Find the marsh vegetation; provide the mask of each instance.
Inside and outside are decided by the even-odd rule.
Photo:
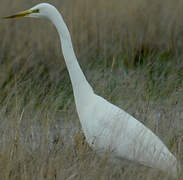
[[[81,128],[75,107],[71,84],[64,60],[61,53],[59,39],[56,31],[52,24],[44,20],[23,19],[0,21],[0,179],[7,180],[30,180],[57,179],[61,180],[98,179],[104,180],[108,179],[149,180],[168,180],[167,174],[135,164],[128,164],[114,165],[99,157],[85,143]],[[108,2],[101,0],[95,0],[59,1],[52,2],[61,12],[70,30],[75,50],[80,64],[87,78],[97,93],[126,111],[142,122],[161,138],[178,160],[183,161],[183,27],[183,2],[179,0],[138,0],[115,0]],[[19,0],[15,1],[1,0],[1,17],[17,11],[27,9],[35,5],[35,1],[26,2]],[[38,3],[43,1],[36,1]]]

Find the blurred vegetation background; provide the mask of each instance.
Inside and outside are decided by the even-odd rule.
[[[55,29],[51,23],[41,19],[22,18],[14,20],[0,20],[0,179],[31,179],[127,179],[167,179],[167,175],[148,168],[128,165],[116,166],[104,162],[92,151],[84,145],[81,129],[74,103],[72,88],[69,77],[61,51],[59,38]],[[57,7],[62,14],[71,34],[75,51],[79,62],[87,78],[97,93],[113,103],[119,106],[141,121],[161,138],[181,162],[183,158],[183,92],[183,2],[179,0],[115,0],[108,2],[101,0],[61,0],[48,1]],[[0,16],[4,16],[27,9],[44,1],[2,0],[0,8]]]

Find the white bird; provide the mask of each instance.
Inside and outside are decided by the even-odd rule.
[[[46,3],[42,3],[35,6],[30,9],[5,18],[29,17],[33,17],[49,19],[55,26],[60,37],[63,54],[70,77],[73,89],[75,102],[80,122],[89,146],[96,150],[100,154],[104,154],[110,150],[110,158],[117,161],[124,159],[135,161],[149,167],[155,168],[171,174],[176,177],[177,173],[177,161],[175,157],[168,149],[162,141],[149,129],[140,122],[120,108],[112,104],[103,98],[94,93],[92,88],[86,79],[79,65],[73,49],[72,43],[69,31],[60,13],[53,5]]]

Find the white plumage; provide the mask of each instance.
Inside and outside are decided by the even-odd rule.
[[[77,61],[72,45],[70,34],[66,25],[61,15],[55,7],[46,3],[41,3],[28,10],[5,18],[12,18],[25,16],[28,17],[42,17],[50,20],[55,25],[60,37],[62,49],[68,71],[71,79],[74,95],[77,110],[81,124],[83,130],[87,141],[90,146],[101,154],[103,154],[108,151],[111,151],[110,155],[112,159],[118,161],[122,158],[138,162],[144,165],[162,170],[163,171],[168,172],[176,176],[177,174],[177,161],[175,157],[158,137],[149,129],[140,122],[124,111],[93,92],[92,88],[87,81]]]

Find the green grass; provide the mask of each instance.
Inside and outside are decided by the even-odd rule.
[[[71,85],[69,80],[68,73],[64,73],[62,80],[52,81],[50,77],[50,70],[46,64],[38,64],[38,68],[24,70],[24,75],[21,74],[23,66],[19,66],[20,69],[14,73],[8,73],[1,83],[0,97],[2,97],[1,106],[1,143],[0,158],[2,163],[0,176],[4,179],[65,179],[69,178],[74,179],[85,179],[86,176],[89,179],[127,179],[125,178],[134,179],[167,179],[166,175],[157,171],[137,165],[129,164],[120,166],[105,162],[91,150],[83,150],[83,139],[76,135],[80,128],[79,120],[75,108]],[[158,135],[178,158],[180,161],[183,157],[182,150],[182,132],[183,128],[181,112],[181,101],[182,95],[178,89],[181,89],[181,75],[178,73],[181,69],[180,65],[176,67],[175,62],[170,60],[164,61],[164,57],[157,54],[150,58],[156,62],[150,64],[146,64],[127,69],[123,63],[114,65],[112,72],[112,67],[109,63],[106,68],[105,58],[98,59],[99,63],[96,61],[87,67],[83,67],[86,71],[96,92],[112,102],[118,105],[144,123]],[[79,138],[77,142],[81,144],[79,148],[73,140]],[[123,58],[119,58],[115,61],[123,62]],[[174,96],[179,93],[178,99]],[[8,71],[13,72],[14,67]]]

